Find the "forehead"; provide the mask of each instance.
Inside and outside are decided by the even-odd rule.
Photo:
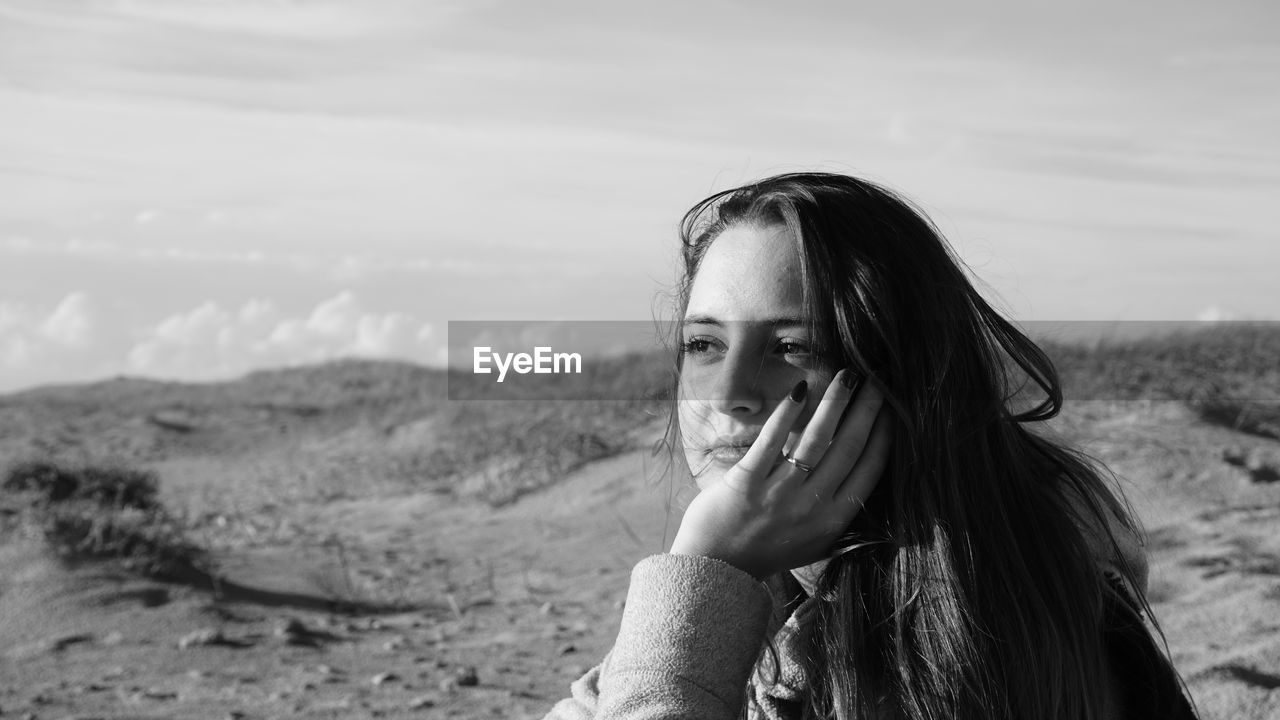
[[[704,256],[691,288],[686,317],[704,316],[723,321],[753,321],[803,317],[804,297],[800,258],[793,233],[784,225],[735,225],[726,229],[712,241]]]

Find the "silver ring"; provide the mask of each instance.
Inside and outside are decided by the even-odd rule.
[[[798,460],[790,454],[785,454],[784,459],[803,472],[808,473],[813,470],[813,466],[804,463]]]

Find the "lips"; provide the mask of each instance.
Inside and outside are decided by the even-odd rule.
[[[734,437],[730,436],[719,438],[704,450],[708,456],[717,461],[729,464],[735,464],[745,456],[757,437]]]
[[[716,461],[728,464],[735,464],[743,459],[750,449],[750,445],[725,445],[711,448],[706,451],[709,456]]]

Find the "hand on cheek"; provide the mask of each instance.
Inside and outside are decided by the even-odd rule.
[[[776,407],[747,454],[718,480],[707,485],[689,505],[670,552],[699,555],[723,560],[761,579],[774,573],[807,565],[829,556],[832,546],[861,509],[887,464],[890,442],[888,416],[882,411],[883,395],[868,385],[855,392],[851,382],[831,383],[804,431],[792,431],[806,407],[804,386],[800,386]]]

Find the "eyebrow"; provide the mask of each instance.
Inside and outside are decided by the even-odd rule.
[[[748,321],[759,324],[767,324],[775,326],[803,326],[808,324],[804,318],[792,316],[768,318],[757,321]],[[691,315],[684,318],[683,324],[702,324],[722,327],[728,323],[709,315]],[[736,322],[748,322],[746,321],[733,321]]]

